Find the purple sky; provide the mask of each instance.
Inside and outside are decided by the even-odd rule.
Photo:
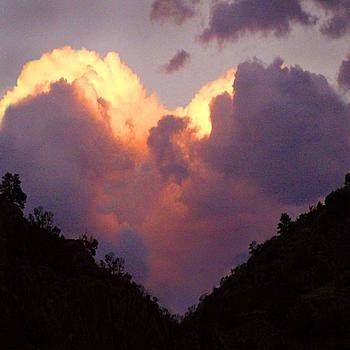
[[[5,0],[1,2],[0,60],[1,78],[0,89],[2,95],[14,86],[24,64],[50,52],[39,61],[26,67],[18,84],[22,93],[0,118],[0,171],[19,172],[28,196],[28,209],[41,205],[54,212],[59,226],[68,234],[79,234],[88,230],[99,238],[102,252],[114,251],[125,258],[127,269],[174,312],[183,312],[247,255],[249,242],[263,240],[274,234],[279,215],[285,211],[295,215],[323,197],[330,190],[342,184],[343,175],[350,169],[350,114],[348,96],[350,84],[348,0],[241,0],[233,1],[169,0],[130,1],[64,0]],[[208,111],[213,131],[205,137],[196,130],[194,119]],[[226,72],[232,67],[237,74],[229,73],[229,88],[214,89],[223,82],[207,86],[198,93],[204,85]],[[174,110],[177,106],[187,106],[195,94],[197,103]],[[103,58],[108,51],[118,52],[123,63],[115,53]]]

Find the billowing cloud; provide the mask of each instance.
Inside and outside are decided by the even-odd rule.
[[[350,167],[349,148],[349,111],[346,105],[322,76],[309,73],[298,67],[287,68],[282,66],[282,61],[278,59],[271,65],[267,67],[257,61],[243,63],[238,68],[234,85],[235,95],[233,101],[228,95],[219,97],[213,107],[212,121],[213,131],[204,151],[205,155],[216,168],[230,176],[248,178],[259,185],[266,193],[274,196],[280,201],[286,203],[298,203],[312,201],[328,192],[341,179],[344,172]]]
[[[86,101],[95,101],[99,100],[99,104],[103,103],[111,118],[111,126],[115,135],[128,139],[135,138],[146,141],[149,129],[157,124],[158,120],[164,115],[171,112],[162,105],[155,94],[148,95],[141,83],[139,77],[122,61],[117,53],[113,52],[108,53],[105,57],[101,57],[98,53],[84,49],[75,50],[67,46],[43,55],[40,59],[28,62],[23,68],[18,78],[16,86],[7,92],[0,101],[0,123],[7,108],[31,95],[36,95],[50,90],[51,84],[63,79],[70,84],[74,82],[78,85],[80,93],[87,97]],[[233,70],[229,70],[216,80],[205,85],[193,99],[187,107],[177,109],[176,113],[189,116],[193,124],[203,134],[210,132],[209,123],[209,110],[208,105],[212,98],[222,92],[232,90]]]
[[[171,237],[177,233],[166,230],[166,222],[157,224],[159,209],[169,208],[179,224],[181,220],[178,197],[171,195],[182,191],[180,184],[188,179],[190,168],[188,143],[203,137],[211,131],[203,128],[209,119],[209,102],[216,94],[231,89],[233,74],[227,74],[203,87],[190,104],[198,107],[180,107],[175,111],[169,111],[161,105],[156,95],[148,95],[136,75],[122,62],[117,54],[109,53],[104,59],[94,52],[66,47],[46,54],[38,60],[25,65],[16,86],[0,100],[0,145],[1,153],[0,172],[11,171],[21,173],[24,189],[29,194],[27,210],[39,205],[54,212],[57,223],[67,235],[75,235],[87,231],[94,234],[99,240],[104,253],[108,251],[106,244],[111,244],[111,249],[127,259],[126,265],[136,278],[157,294],[163,281],[171,290],[172,282],[162,269],[166,265],[184,280],[185,276],[181,272],[176,262],[163,255],[165,250],[178,249]],[[197,291],[186,291],[186,301],[195,299]],[[171,305],[172,299],[165,295],[163,301]],[[161,118],[169,113],[180,116],[169,117]],[[163,223],[166,236],[162,237]],[[181,232],[182,241],[186,240],[183,232]],[[200,108],[201,102],[206,108]]]
[[[235,41],[242,35],[248,32],[253,33],[257,32],[272,33],[279,35],[286,34],[291,29],[291,24],[296,23],[304,25],[311,25],[316,20],[303,10],[299,0],[287,0],[283,1],[269,0],[239,0],[234,2],[222,1],[217,1],[212,5],[209,24],[200,37],[203,42],[207,42],[212,40],[216,40],[220,43],[227,41]]]
[[[0,121],[7,107],[20,101],[27,96],[49,91],[51,84],[63,78],[70,84],[74,82],[81,87],[78,91],[94,104],[98,100],[103,100],[111,118],[111,127],[115,135],[122,137],[129,137],[134,134],[137,138],[146,138],[148,129],[156,124],[157,120],[165,113],[165,108],[161,106],[156,95],[147,95],[138,77],[120,58],[118,54],[110,52],[103,59],[95,52],[83,49],[76,51],[69,46],[54,50],[50,53],[45,54],[38,60],[28,62],[24,67],[18,79],[16,86],[5,95],[0,102]],[[135,116],[137,110],[137,119]]]
[[[338,38],[344,35],[349,32],[350,28],[350,0],[313,0],[318,4],[330,14],[330,18],[323,25],[321,29],[323,33],[333,38]]]
[[[162,71],[167,74],[171,74],[185,67],[189,62],[191,57],[189,53],[185,50],[180,50],[170,59],[168,63],[162,66]]]
[[[208,136],[211,133],[212,125],[210,118],[210,104],[213,98],[225,92],[231,96],[233,93],[232,83],[235,76],[235,70],[230,68],[227,72],[213,81],[209,82],[198,91],[188,105],[184,108],[180,107],[175,110],[175,115],[190,117],[190,121],[191,127],[197,128],[197,134],[202,137]]]
[[[196,11],[196,7],[200,0],[155,0],[152,4],[150,17],[152,21],[157,21],[162,22],[170,20],[174,21],[178,26],[195,15]]]
[[[77,85],[71,85],[62,80],[50,86],[50,91],[32,97],[28,97],[13,106],[9,107],[1,124],[0,139],[0,148],[2,152],[0,168],[2,172],[9,170],[20,174],[26,183],[25,190],[32,195],[30,202],[33,206],[41,204],[46,208],[55,212],[60,223],[64,223],[64,228],[72,234],[75,230],[88,229],[91,213],[95,211],[94,202],[100,190],[119,174],[132,170],[134,162],[131,152],[121,141],[114,136],[109,117],[103,113],[104,105],[98,102],[94,105],[83,97]]]
[[[349,90],[350,88],[350,56],[345,60],[343,61],[340,67],[338,75],[338,83],[340,87],[346,90]]]
[[[312,74],[297,67],[285,68],[280,59],[268,67],[257,61],[244,63],[201,88],[188,105],[170,111],[160,103],[156,95],[148,95],[139,79],[114,52],[103,58],[94,52],[64,48],[46,54],[39,60],[26,64],[15,87],[0,100],[0,172],[10,171],[20,173],[28,198],[28,211],[39,204],[56,214],[57,224],[68,234],[77,234],[87,231],[98,237],[103,254],[110,250],[126,259],[127,269],[166,305],[174,311],[181,312],[217,283],[218,279],[245,256],[250,241],[264,239],[273,234],[280,213],[286,211],[292,214],[339,184],[349,167],[348,156],[349,115],[348,108],[323,77]]]

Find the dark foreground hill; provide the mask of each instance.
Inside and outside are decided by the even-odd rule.
[[[232,271],[211,294],[201,299],[196,309],[188,314],[180,324],[163,309],[123,270],[123,261],[110,255],[101,266],[95,263],[94,256],[97,242],[85,236],[75,240],[64,238],[53,224],[51,214],[38,208],[28,219],[22,213],[26,196],[20,191],[18,178],[9,176],[7,187],[0,184],[0,349],[70,349],[74,350],[111,349],[187,350],[246,349],[268,350],[295,349],[315,350],[350,349],[350,188],[349,183],[327,196],[324,204],[319,204],[293,222],[285,213],[281,217],[277,235],[261,245],[251,243],[249,260]]]
[[[328,195],[323,206],[320,202],[316,207],[311,207],[309,213],[301,215],[295,222],[291,221],[287,214],[282,214],[278,229],[278,235],[260,245],[250,244],[250,259],[244,264],[234,269],[231,275],[222,279],[220,286],[200,302],[196,310],[188,315],[182,324],[178,342],[178,349],[272,349],[276,350],[299,349],[311,350],[350,349],[350,185],[347,181],[345,186]]]
[[[83,239],[73,240],[64,238],[53,224],[51,214],[38,209],[29,219],[24,218],[18,201],[12,199],[13,203],[0,194],[0,349],[43,349],[47,350],[56,349],[165,349],[174,323],[166,311],[160,309],[156,301],[144,292],[143,288],[132,282],[129,275],[123,271],[123,265],[120,259],[109,256],[103,267],[97,265],[92,255],[96,246],[93,240]]]

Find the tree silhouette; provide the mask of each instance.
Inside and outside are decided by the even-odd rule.
[[[92,235],[88,236],[87,233],[85,233],[79,238],[82,242],[87,251],[93,256],[97,255],[96,254],[96,251],[98,247],[98,242]]]
[[[118,276],[122,276],[124,275],[125,261],[124,259],[119,257],[115,257],[115,253],[111,252],[105,255],[105,259],[100,261],[100,266],[107,271],[112,275]]]
[[[282,213],[280,219],[280,221],[277,226],[278,230],[278,234],[282,235],[287,233],[289,230],[292,223],[292,221],[288,214],[286,213]]]
[[[29,214],[28,221],[29,219],[30,224],[38,226],[38,227],[47,231],[52,234],[57,235],[59,235],[61,231],[58,227],[54,225],[54,222],[53,217],[54,217],[53,213],[48,211],[44,211],[43,207],[39,205],[39,207],[33,209],[33,214]]]
[[[344,186],[346,189],[350,189],[350,173],[348,173],[345,175],[345,179]]]
[[[249,255],[253,255],[257,250],[258,249],[258,245],[256,241],[255,240],[253,241],[249,244],[249,249],[248,247],[249,253]]]
[[[21,186],[21,181],[18,174],[14,174],[14,175],[8,172],[2,177],[2,181],[0,185],[0,195],[10,202],[18,206],[19,208],[24,209],[26,200],[27,198],[26,194],[22,191]]]

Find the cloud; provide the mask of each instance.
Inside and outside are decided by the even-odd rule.
[[[229,69],[219,77],[203,86],[194,96],[190,103],[184,108],[178,108],[175,110],[175,114],[181,116],[186,116],[190,117],[190,121],[191,127],[194,127],[197,131],[197,135],[201,137],[206,137],[211,133],[212,125],[210,118],[210,104],[213,98],[223,93],[228,93],[231,97],[233,93],[232,83],[235,78],[235,69]]]
[[[166,179],[173,178],[177,183],[181,183],[188,175],[188,166],[184,152],[181,147],[176,141],[176,136],[185,130],[186,130],[188,123],[187,119],[171,116],[170,115],[162,118],[158,123],[157,127],[151,129],[147,143],[150,150],[155,159],[156,165],[162,177]]]
[[[226,95],[217,98],[212,108],[213,132],[203,150],[205,158],[219,170],[224,172],[228,176],[249,179],[260,186],[266,194],[275,197],[278,201],[288,204],[298,204],[313,201],[331,190],[340,180],[350,165],[349,150],[349,111],[347,106],[335,92],[323,76],[310,73],[298,67],[285,68],[282,61],[278,59],[268,67],[257,61],[243,63],[238,68],[234,85],[235,93],[233,100]]]
[[[0,172],[10,171],[19,173],[28,196],[27,211],[39,205],[54,212],[57,223],[67,235],[77,235],[86,231],[96,235],[104,252],[112,250],[126,258],[127,269],[157,295],[162,295],[162,301],[171,307],[184,311],[187,302],[195,302],[198,292],[195,286],[182,289],[190,274],[183,271],[189,264],[178,265],[175,257],[186,245],[184,261],[191,260],[193,244],[188,238],[188,234],[194,231],[190,215],[188,227],[183,230],[183,209],[190,211],[179,201],[183,186],[190,176],[190,144],[204,137],[199,131],[204,121],[209,120],[209,101],[218,93],[231,89],[233,74],[226,74],[202,88],[187,107],[180,107],[175,111],[168,111],[161,105],[156,96],[147,94],[138,78],[114,52],[102,58],[94,52],[66,47],[43,55],[40,59],[26,64],[15,87],[6,93],[0,101]],[[184,299],[176,301],[169,295],[163,295],[161,289],[166,284],[168,290],[174,290],[185,295]],[[173,217],[173,225],[168,225],[169,212]],[[203,288],[209,280],[203,280]]]
[[[195,15],[196,11],[196,7],[200,0],[155,0],[152,4],[151,12],[150,17],[152,21],[164,22],[170,20],[174,22],[179,25],[191,18]]]
[[[162,66],[162,71],[167,74],[171,74],[183,68],[189,63],[191,55],[186,51],[184,50],[180,50],[170,59],[168,63]]]
[[[42,55],[40,59],[31,61],[25,64],[17,81],[16,86],[7,92],[0,102],[0,122],[8,105],[15,104],[30,95],[36,95],[42,92],[48,92],[51,84],[56,82],[63,78],[70,84],[74,82],[80,87],[77,91],[86,96],[88,101],[96,104],[98,100],[103,100],[111,118],[111,127],[115,135],[125,138],[135,137],[138,139],[147,138],[148,129],[156,124],[160,117],[167,112],[161,104],[155,94],[148,95],[142,85],[138,76],[122,61],[117,53],[111,52],[104,57],[95,52],[84,49],[76,50],[67,46]]]
[[[344,59],[340,67],[338,75],[338,82],[339,86],[345,90],[349,90],[350,88],[350,55],[345,61]]]
[[[291,28],[291,24],[298,23],[302,25],[311,25],[315,23],[315,19],[303,10],[299,0],[287,0],[283,1],[269,0],[239,0],[234,2],[222,1],[218,1],[214,2],[211,9],[209,25],[200,36],[201,42],[208,42],[212,40],[216,40],[221,44],[226,41],[235,41],[239,39],[242,34],[261,32],[268,34],[273,33],[279,36],[286,34]]]
[[[333,1],[323,0],[313,0],[318,4],[326,11],[331,14],[330,18],[322,25],[321,31],[332,38],[338,38],[348,33],[350,29],[350,0],[337,0]]]
[[[160,300],[174,310],[182,312],[190,305],[197,301],[198,297],[218,283],[218,277],[229,272],[231,267],[241,261],[242,254],[246,253],[249,242],[267,237],[273,232],[282,208],[291,213],[291,208],[281,204],[263,194],[250,183],[243,180],[230,179],[226,175],[206,166],[198,153],[191,153],[189,164],[189,175],[181,184],[168,182],[159,195],[158,201],[149,213],[142,226],[152,250],[150,282],[148,288],[156,293]]]
[[[349,109],[323,77],[303,70],[298,67],[286,68],[279,59],[269,66],[255,60],[241,64],[236,71],[231,70],[201,88],[187,106],[169,110],[160,103],[156,95],[148,95],[138,78],[114,52],[102,57],[90,51],[63,48],[44,55],[42,59],[26,64],[15,87],[0,100],[0,172],[10,171],[20,173],[28,198],[28,209],[41,205],[55,213],[57,223],[68,234],[90,232],[97,236],[104,253],[114,249],[116,254],[125,257],[127,269],[167,306],[174,311],[182,312],[203,293],[208,291],[246,254],[248,245],[253,240],[260,241],[272,235],[281,212],[293,214],[341,182],[350,165],[348,159]]]
[[[114,137],[110,124],[110,119],[101,112],[102,104],[93,108],[90,103],[80,96],[77,86],[69,84],[63,80],[51,85],[50,92],[27,98],[8,109],[2,122],[0,133],[0,146],[2,153],[0,168],[0,172],[10,171],[20,173],[23,179],[25,189],[29,195],[29,207],[41,205],[57,214],[57,220],[68,232],[73,233],[76,229],[84,230],[89,225],[95,199],[100,187],[104,187],[111,177],[116,176],[121,173],[130,171],[134,165],[134,160],[128,148],[119,140]]]
[[[96,104],[97,100],[102,101],[111,119],[111,124],[114,134],[125,139],[141,142],[145,142],[150,128],[156,125],[163,115],[172,113],[161,104],[156,94],[148,94],[143,86],[139,77],[123,62],[118,54],[110,51],[105,57],[101,57],[98,53],[84,49],[76,50],[67,46],[44,54],[37,60],[30,61],[25,64],[17,80],[17,84],[4,95],[0,101],[0,124],[7,108],[32,95],[37,95],[44,92],[48,92],[51,84],[63,79],[70,84],[74,82],[78,85],[80,93],[86,96],[89,101]],[[201,134],[207,134],[210,130],[209,110],[208,104],[213,97],[222,92],[232,90],[231,86],[235,71],[231,69],[221,76],[205,85],[194,97],[188,106],[176,108],[176,114],[189,116],[192,124],[196,127]]]
[[[220,0],[213,2],[210,12],[210,19],[207,27],[200,36],[200,40],[205,43],[216,40],[220,44],[237,41],[242,35],[255,33],[272,34],[279,36],[285,35],[290,31],[294,25],[311,26],[318,22],[322,23],[320,29],[322,33],[332,38],[338,38],[348,33],[350,29],[350,0],[338,0],[334,1],[324,0],[310,0],[306,1],[298,0],[287,0],[283,1],[269,0],[238,0],[232,1]],[[317,5],[321,12],[316,15],[304,9],[305,4]],[[321,17],[317,18],[320,13]]]

